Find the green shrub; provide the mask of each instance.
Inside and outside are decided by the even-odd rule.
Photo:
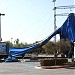
[[[56,65],[63,65],[68,62],[68,59],[64,58],[61,58],[56,60]]]
[[[40,60],[40,62],[41,66],[54,66],[55,64],[55,59],[44,59]],[[56,63],[56,65],[63,65],[69,61],[65,58],[57,58]]]

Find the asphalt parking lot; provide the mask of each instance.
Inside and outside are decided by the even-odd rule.
[[[35,66],[39,66],[41,64],[38,62],[17,62],[7,63],[4,62],[0,63],[0,75],[75,75],[75,69],[74,68],[68,69],[63,68],[57,69],[36,69]]]

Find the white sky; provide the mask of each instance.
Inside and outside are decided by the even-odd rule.
[[[39,41],[45,38],[51,34],[54,30],[54,19],[53,17],[54,13],[52,9],[53,9],[53,4],[52,0],[0,0],[0,12],[5,14],[5,16],[2,16],[1,19],[1,24],[2,40],[5,41],[9,40],[10,41],[12,37],[14,39],[11,41],[13,41],[18,38],[19,38],[20,42],[23,42],[32,43],[36,41]],[[56,6],[70,5],[74,5],[74,0],[56,0]],[[67,17],[67,16],[65,17],[57,17],[57,27],[60,27],[64,22]],[[67,10],[57,10],[57,13],[61,13],[74,12],[70,10],[71,11]]]

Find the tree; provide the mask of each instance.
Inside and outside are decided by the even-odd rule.
[[[49,54],[53,54],[54,56],[55,50],[57,53],[58,48],[57,50],[56,44],[50,41],[45,45],[42,47],[44,48],[47,55]]]
[[[45,49],[41,47],[38,48],[33,50],[32,50],[27,53],[29,53],[37,55],[41,53],[42,54],[46,53],[45,52]]]
[[[27,44],[26,42],[24,43],[16,43],[13,47],[17,48],[21,48],[30,46],[32,44]]]
[[[10,45],[8,46],[12,48],[13,46],[12,42],[8,41],[4,41]]]
[[[58,48],[59,52],[64,54],[64,56],[65,54],[67,58],[68,57],[68,53],[71,49],[70,41],[67,39],[66,40],[62,39],[56,43]]]
[[[15,42],[17,43],[15,44],[19,44],[19,39],[17,38]]]
[[[47,54],[53,54],[54,56],[55,62],[55,66],[56,64],[57,56],[57,52],[58,50],[56,45],[57,44],[50,41],[44,46],[42,47],[44,47]]]

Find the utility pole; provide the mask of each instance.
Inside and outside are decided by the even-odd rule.
[[[56,0],[51,1],[54,2],[54,10],[53,8],[54,12],[54,32],[56,29],[56,9],[55,4]],[[56,48],[54,54],[55,61],[55,65],[56,65],[57,53]],[[54,37],[54,42],[56,45],[56,34]]]
[[[55,4],[56,0],[51,1],[54,2],[54,10],[53,8],[54,12],[54,32],[56,29],[56,9]],[[56,36],[54,36],[54,43],[56,43]]]
[[[1,34],[1,16],[4,16],[5,14],[0,13],[0,43],[2,41]]]

